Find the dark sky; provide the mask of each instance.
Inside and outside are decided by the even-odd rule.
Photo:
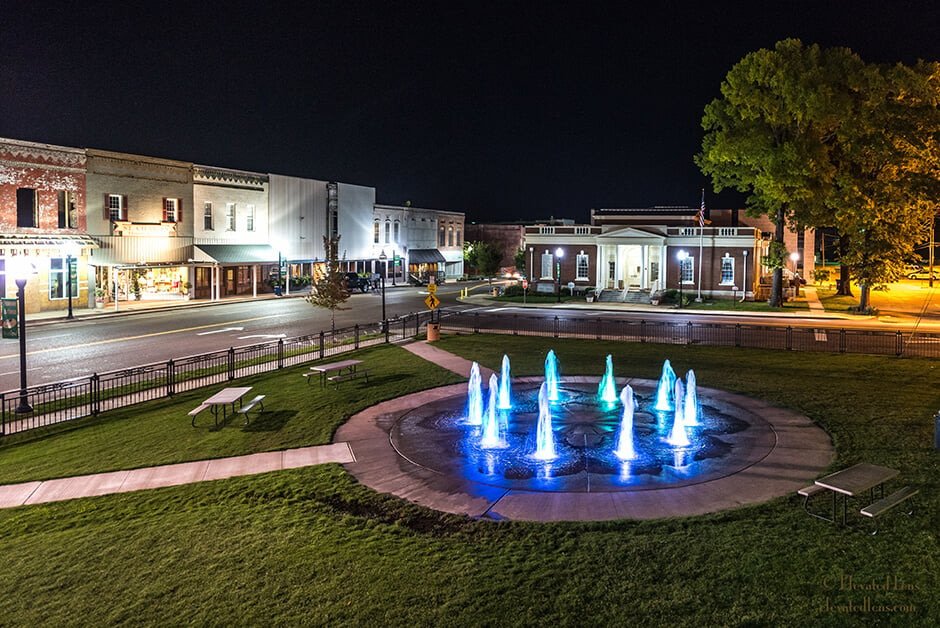
[[[691,160],[702,142],[701,115],[729,69],[747,53],[791,36],[824,46],[848,46],[869,62],[940,60],[940,1],[890,1],[612,2],[319,2],[69,2],[3,1],[0,31],[0,137],[144,154],[228,167],[374,186],[378,202],[463,211],[470,222],[558,217],[586,220],[590,208],[698,204],[702,187],[712,208],[738,204],[735,195],[716,195]]]

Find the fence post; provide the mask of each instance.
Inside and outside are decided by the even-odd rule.
[[[324,355],[325,343],[325,335],[322,330],[319,334],[319,359],[323,359]]]
[[[595,336],[596,340],[602,340],[602,328],[601,330],[602,318],[596,318],[595,321],[596,330],[595,331]]]
[[[474,320],[473,331],[475,334],[479,333],[479,315],[478,313],[474,313]]]
[[[900,357],[903,352],[903,345],[904,345],[902,333],[899,329],[896,333],[896,356]]]
[[[839,353],[846,353],[846,331],[843,327],[840,331]]]
[[[95,373],[90,377],[91,397],[91,411],[94,416],[100,413],[100,379],[97,373]]]
[[[645,319],[641,319],[640,324],[640,339],[641,343],[647,342],[647,338],[646,323]]]
[[[693,324],[690,320],[687,323],[687,344],[692,344],[693,342]]]
[[[792,327],[787,325],[786,332],[786,345],[785,350],[792,350]]]
[[[228,371],[229,379],[231,380],[235,379],[235,352],[234,347],[230,347],[228,351]]]
[[[277,369],[284,369],[284,343],[283,339],[278,339],[277,352]]]
[[[553,334],[554,338],[558,338],[559,336],[559,317],[556,315],[553,320]]]
[[[514,314],[513,317],[513,335],[516,336],[518,335],[518,314]]]
[[[358,350],[359,348],[359,331],[360,331],[358,322],[354,326],[354,348]]]
[[[167,363],[167,394],[172,397],[175,393],[175,363],[173,359],[169,359]]]
[[[742,327],[740,323],[735,325],[734,344],[735,347],[741,347],[741,331]]]

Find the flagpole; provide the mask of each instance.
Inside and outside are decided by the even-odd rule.
[[[697,297],[695,301],[700,303],[702,302],[701,291],[701,277],[703,262],[703,249],[704,227],[704,211],[705,207],[704,194],[704,189],[702,189],[702,199],[698,217],[700,236],[699,258],[698,271],[698,278]]]

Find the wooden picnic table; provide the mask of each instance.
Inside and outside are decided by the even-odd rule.
[[[218,424],[218,415],[220,408],[223,415],[223,424],[226,419],[228,407],[231,406],[234,415],[236,408],[236,404],[241,405],[242,397],[253,389],[251,387],[231,387],[222,389],[203,403],[209,405],[217,428]]]
[[[332,372],[341,372],[345,370],[349,373],[355,373],[359,365],[364,363],[362,360],[349,359],[337,362],[313,366],[310,367],[311,370],[319,373],[320,385],[322,387],[326,386],[328,375]]]
[[[832,491],[833,511],[832,522],[836,520],[837,504],[837,495],[842,494],[843,510],[842,524],[846,524],[846,504],[848,496],[857,497],[869,491],[869,504],[874,500],[874,489],[880,486],[882,498],[884,494],[884,483],[899,475],[901,471],[868,463],[860,463],[814,481],[816,485]]]

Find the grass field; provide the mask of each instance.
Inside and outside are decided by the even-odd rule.
[[[549,347],[558,354],[562,375],[602,375],[605,355],[612,354],[617,375],[656,378],[666,357],[680,375],[694,367],[699,384],[762,398],[810,416],[832,435],[837,450],[836,469],[862,460],[894,467],[923,492],[914,517],[888,514],[880,535],[870,537],[867,526],[849,530],[807,517],[795,496],[702,517],[663,520],[549,524],[481,521],[431,511],[360,486],[337,464],[133,493],[0,510],[0,625],[106,625],[551,626],[925,626],[937,624],[940,575],[938,472],[940,453],[933,449],[933,414],[940,405],[936,362],[927,360],[479,335],[444,338],[438,346],[497,369],[504,353],[510,356],[514,375],[538,375]],[[425,388],[462,380],[393,346],[360,352],[370,364],[370,387],[354,382],[337,390],[307,386],[298,369],[250,379],[249,384],[268,396],[264,415],[247,427],[231,423],[219,431],[190,427],[187,413],[213,388],[113,413],[63,429],[0,443],[0,484],[325,443],[339,424],[362,407]]]

